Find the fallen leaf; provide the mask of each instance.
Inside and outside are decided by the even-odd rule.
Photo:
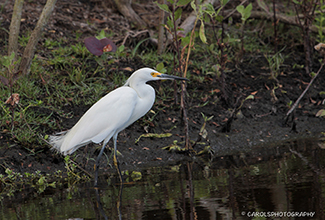
[[[321,43],[317,44],[315,47],[314,45],[315,50],[319,51],[321,55],[325,56],[325,44],[324,43]]]
[[[16,103],[16,106],[19,102],[19,95],[18,93],[14,93],[6,100],[5,104],[10,104],[8,105],[14,106]]]
[[[115,52],[117,49],[117,47],[110,39],[106,38],[99,40],[95,37],[89,37],[84,40],[85,45],[89,52],[97,56],[101,56],[103,53],[104,52]]]
[[[131,72],[134,70],[130,67],[126,67],[121,69],[123,70]]]
[[[218,127],[220,126],[218,123],[214,122],[211,123]]]
[[[315,104],[317,102],[310,97],[310,99],[311,103]]]
[[[222,120],[222,122],[227,122],[228,120],[228,118],[224,118],[226,119]]]
[[[325,109],[323,109],[319,110],[316,114],[316,117],[324,117],[325,115]]]

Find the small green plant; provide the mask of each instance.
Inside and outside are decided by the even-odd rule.
[[[3,56],[2,63],[3,68],[4,66],[4,75],[0,75],[0,81],[3,85],[7,87],[9,91],[9,98],[3,103],[9,106],[8,109],[10,110],[6,111],[4,106],[4,105],[1,104],[2,109],[6,112],[6,116],[9,116],[9,112],[10,112],[11,118],[11,129],[13,129],[14,123],[14,118],[15,110],[19,102],[19,94],[15,93],[14,92],[14,86],[19,76],[19,72],[15,72],[15,65],[19,62],[14,60],[15,58],[15,54],[14,52],[9,56]]]
[[[161,73],[166,73],[167,71],[167,69],[165,67],[163,62],[160,62],[160,63],[156,65],[156,70]]]
[[[264,56],[266,59],[268,63],[270,71],[270,74],[271,78],[277,81],[277,83],[279,83],[277,78],[280,73],[280,67],[283,65],[285,58],[281,52],[285,49],[283,47],[283,49],[279,51],[275,54],[272,56],[271,56],[264,54]]]
[[[241,28],[241,53],[245,52],[244,51],[244,28],[245,24],[251,15],[252,7],[253,9],[252,3],[249,4],[249,5],[245,7],[242,5],[238,5],[236,8],[236,9],[241,15],[241,21],[242,19]]]
[[[73,67],[72,71],[69,74],[69,75],[71,82],[75,83],[77,85],[83,84],[84,80],[86,79],[86,75],[84,71],[83,71],[84,69],[79,68],[81,67]]]
[[[21,185],[29,185],[37,190],[38,193],[43,193],[46,188],[51,187],[55,188],[56,186],[56,182],[50,180],[52,175],[48,174],[41,174],[41,171],[37,171],[33,173],[28,173],[26,172],[23,174],[20,173],[8,168],[4,169],[6,175],[0,174],[0,189],[1,187],[0,196],[0,201],[3,197],[3,195],[12,196],[13,196],[16,191],[19,190]]]
[[[202,42],[206,44],[207,40],[205,33],[204,18],[204,14],[208,11],[212,13],[214,10],[212,4],[204,4],[200,1],[197,5],[194,0],[168,0],[171,5],[171,9],[167,4],[160,4],[157,2],[155,2],[160,9],[168,13],[167,21],[165,27],[172,37],[174,44],[175,53],[174,56],[174,72],[178,72],[182,74],[183,77],[186,77],[189,63],[189,59],[191,51],[194,47],[195,36],[195,28],[198,21],[201,21],[199,32],[199,36]],[[194,27],[191,32],[189,37],[186,37],[182,29],[177,25],[177,20],[181,19],[182,13],[182,7],[188,4],[189,2],[190,4],[196,14],[196,18],[194,23]],[[180,103],[183,115],[184,122],[185,142],[185,149],[189,150],[191,148],[188,130],[188,123],[186,105],[185,101],[185,97],[186,89],[185,84],[182,83],[181,86],[181,103]],[[204,8],[208,8],[210,10],[204,10]],[[182,43],[181,45],[180,40]]]
[[[324,13],[325,7],[325,2],[324,0],[320,0],[319,5],[319,9],[320,13],[315,17],[316,24],[315,25],[318,29],[317,41],[320,42],[325,42],[325,36],[323,32],[325,28],[325,17],[323,11]]]
[[[76,168],[77,168],[76,164],[69,158],[71,157],[67,155],[67,157],[66,155],[64,159],[65,163],[65,167],[67,170],[68,177],[72,177],[75,176],[73,177],[79,176],[74,172],[76,172]]]
[[[201,114],[203,118],[204,122],[200,130],[199,135],[204,139],[206,139],[208,134],[207,130],[206,129],[206,125],[208,121],[212,120],[213,116],[214,117],[213,115],[209,117],[208,117],[201,112]]]

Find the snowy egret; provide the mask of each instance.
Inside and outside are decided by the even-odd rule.
[[[95,187],[97,185],[99,161],[108,142],[113,136],[114,148],[113,160],[122,181],[116,155],[117,148],[116,144],[118,133],[146,114],[151,108],[155,100],[155,89],[146,83],[149,81],[170,79],[181,80],[189,80],[184,78],[160,73],[150,68],[143,68],[134,72],[129,78],[124,85],[112,91],[95,103],[80,119],[71,129],[65,132],[58,133],[55,135],[49,137],[49,142],[52,146],[52,148],[65,155],[71,154],[79,148],[92,142],[97,143],[104,142],[96,161]]]

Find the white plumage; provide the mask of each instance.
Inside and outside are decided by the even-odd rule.
[[[95,186],[97,183],[97,173],[99,164],[99,160],[108,141],[113,137],[114,141],[114,162],[117,161],[116,156],[116,141],[118,133],[146,114],[151,108],[155,100],[155,90],[149,85],[145,83],[154,80],[170,79],[187,80],[186,78],[178,77],[159,73],[151,68],[143,68],[136,71],[130,76],[125,85],[116,89],[109,93],[94,104],[80,119],[71,129],[66,132],[62,132],[53,136],[49,136],[49,142],[53,148],[65,155],[70,154],[77,150],[79,148],[92,142],[97,143],[103,142],[103,146],[96,161],[96,173]]]

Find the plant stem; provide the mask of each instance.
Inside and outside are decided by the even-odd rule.
[[[323,67],[325,63],[325,59],[323,59],[323,62],[321,66],[316,74],[311,80],[307,87],[306,88],[300,96],[296,101],[289,111],[288,111],[286,115],[286,120],[288,117],[296,107],[299,103],[300,101],[308,90],[312,84],[313,82],[319,74]]]
[[[273,0],[273,19],[274,25],[273,23],[274,29],[274,53],[276,54],[278,50],[277,35],[277,24],[276,26],[277,22],[276,15],[275,0]]]

